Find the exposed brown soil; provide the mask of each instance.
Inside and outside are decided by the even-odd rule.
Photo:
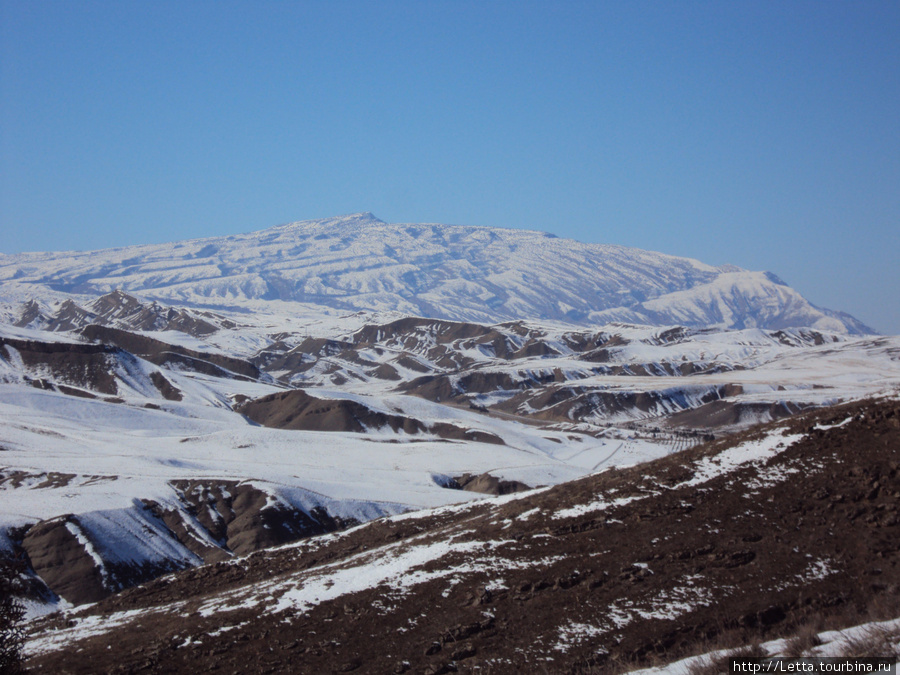
[[[488,473],[484,473],[476,475],[467,473],[460,476],[454,477],[455,484],[449,487],[478,493],[496,495],[502,495],[528,491],[531,487],[519,481],[502,480]]]
[[[171,482],[183,506],[181,510],[146,500],[136,505],[158,518],[174,539],[207,563],[226,559],[355,525],[356,521],[333,517],[320,506],[305,511],[271,499],[270,495],[248,483],[218,480],[182,480]],[[103,568],[85,546],[85,540],[97,550],[91,530],[84,527],[76,515],[70,514],[13,529],[9,533],[18,555],[22,555],[34,577],[34,595],[46,595],[48,590],[76,605],[99,600],[121,590],[188,566],[181,560],[162,561],[156,564],[108,560],[102,549],[97,552],[103,557]],[[18,488],[27,480],[36,488],[66,486],[76,477],[91,482],[115,480],[114,476],[80,476],[59,473],[41,474],[5,470],[0,473],[0,487]],[[201,537],[197,525],[206,531]]]
[[[79,604],[96,601],[110,594],[104,587],[102,576],[91,558],[79,543],[74,533],[70,532],[66,525],[70,523],[76,524],[72,515],[48,521],[44,521],[30,528],[25,535],[20,548],[26,553],[31,569],[50,587],[54,589],[57,594],[75,604]]]
[[[866,402],[806,413],[767,428],[805,436],[765,461],[739,464],[711,479],[699,480],[735,444],[761,437],[764,427],[632,468],[612,470],[502,503],[492,501],[415,518],[380,520],[327,541],[256,553],[240,562],[192,569],[128,590],[87,609],[88,614],[143,610],[110,630],[28,661],[33,671],[58,673],[155,672],[291,673],[602,672],[697,652],[725,633],[747,640],[770,637],[815,617],[843,616],[875,607],[900,607],[900,404]],[[307,609],[272,610],[280,594],[330,571],[360,569],[420,548],[450,542],[457,545],[410,568],[425,580],[408,588],[385,584],[328,599]],[[203,602],[236,592],[235,605],[207,615],[198,611]],[[64,627],[68,618],[51,618],[32,626],[32,634]],[[240,598],[267,589],[254,603],[242,606]]]
[[[289,348],[284,342],[273,343],[253,357],[252,362],[259,367],[268,371],[285,371],[289,380],[291,375],[302,373],[311,368],[316,364],[318,358],[331,356],[345,352],[353,349],[353,345],[349,343],[321,338],[305,338],[300,344],[293,348]]]
[[[32,384],[41,388],[56,390],[64,394],[86,398],[97,398],[94,392],[114,396],[119,392],[116,377],[117,366],[136,362],[134,356],[119,346],[108,344],[92,344],[43,342],[0,337],[0,358],[11,359],[9,348],[15,349],[27,369],[52,377],[52,382],[42,378],[32,379]],[[160,372],[156,371],[149,374],[151,382],[167,400],[182,400],[182,393]]]
[[[197,372],[220,377],[240,377],[255,380],[261,378],[261,373],[255,365],[243,360],[216,353],[199,352],[120,329],[92,324],[81,329],[81,334],[89,340],[115,346],[141,357],[157,365],[178,364]]]
[[[184,398],[182,392],[176,387],[161,373],[159,371],[150,373],[150,378],[154,385],[166,400],[180,401]]]
[[[144,303],[132,296],[117,289],[99,298],[90,305],[92,311],[96,312],[97,318],[93,323],[106,323],[119,320],[133,330],[177,330],[198,337],[207,336],[217,331],[219,327],[209,321],[186,311],[160,305],[156,302]]]
[[[181,531],[179,540],[189,548],[194,544],[196,553],[209,562],[226,558],[228,553],[243,555],[268,547],[284,544],[302,538],[334,531],[357,523],[333,518],[324,509],[314,508],[309,513],[272,503],[269,495],[246,482],[181,480],[172,482],[192,514],[219,545],[219,550],[197,546],[198,540],[184,524],[179,512],[159,510],[170,529]]]
[[[660,423],[664,426],[674,428],[684,427],[694,429],[726,429],[739,426],[747,426],[748,420],[779,420],[796,414],[807,406],[790,402],[762,403],[716,400],[695,408],[675,413],[667,417]]]
[[[43,369],[54,378],[68,384],[86,388],[104,394],[115,395],[118,391],[111,363],[119,356],[127,356],[114,346],[98,344],[90,344],[43,342],[0,337],[0,357],[11,359],[10,347],[17,351],[26,367]]]
[[[618,416],[646,415],[651,418],[665,416],[665,426],[685,428],[714,428],[719,424],[732,426],[756,412],[761,414],[771,409],[773,420],[798,412],[798,406],[746,406],[732,403],[710,408],[706,407],[719,402],[722,398],[738,394],[742,389],[737,385],[695,385],[685,381],[684,390],[668,389],[664,391],[638,391],[598,390],[570,384],[541,386],[535,390],[527,389],[494,406],[494,410],[515,414],[524,403],[537,410],[529,413],[529,417],[550,422],[566,422],[594,417],[614,419]],[[715,415],[711,413],[726,410],[731,413]],[[685,411],[672,413],[671,409],[679,407]],[[691,408],[695,401],[701,402],[697,408]],[[692,416],[690,412],[703,411]]]
[[[403,430],[408,433],[418,433],[426,430],[424,424],[418,420],[398,415],[391,415],[375,411],[360,403],[350,400],[317,398],[301,390],[290,390],[269,395],[239,405],[234,409],[255,422],[264,426],[283,429],[362,432],[388,427],[395,431]]]
[[[134,564],[118,562],[108,562],[101,569],[82,543],[83,538],[90,539],[82,527],[77,516],[67,515],[38,523],[26,529],[17,543],[17,549],[24,554],[28,565],[42,583],[38,588],[40,592],[44,585],[59,596],[76,605],[100,600],[117,591],[183,567],[172,561],[167,560],[154,564]]]
[[[28,481],[32,483],[32,489],[39,489],[53,487],[63,487],[69,484],[76,476],[75,474],[53,472],[36,474],[26,471],[5,469],[0,471],[0,486],[14,489],[18,488]],[[112,477],[98,476],[92,476],[92,480],[104,480],[109,479]],[[36,482],[38,478],[41,482]]]
[[[313,396],[301,390],[290,390],[269,395],[239,404],[234,409],[254,422],[265,426],[282,429],[355,432],[363,432],[385,428],[410,434],[430,433],[449,440],[463,440],[502,444],[502,439],[488,432],[465,429],[449,423],[436,423],[429,425],[419,420],[401,415],[389,414],[374,410],[359,402],[343,399],[324,399]]]
[[[375,325],[367,325],[354,334],[353,338],[355,343],[362,344],[372,344],[393,338],[403,338],[418,330],[426,331],[435,335],[439,343],[446,344],[465,339],[486,338],[492,339],[500,334],[488,326],[470,323],[419,317],[406,317],[387,324]]]
[[[572,332],[561,335],[570,368],[542,368],[541,357],[561,356],[559,345],[540,330],[517,322],[492,326],[414,317],[407,317],[390,323],[365,326],[346,340],[306,339],[292,349],[286,342],[274,343],[257,354],[252,361],[290,386],[306,386],[328,375],[331,384],[343,385],[351,378],[395,381],[395,390],[441,403],[482,405],[480,395],[504,393],[486,406],[496,413],[516,414],[525,408],[532,417],[553,423],[591,422],[597,418],[613,419],[669,416],[674,411],[703,407],[696,415],[685,414],[670,423],[659,420],[658,425],[698,431],[709,429],[728,431],[796,413],[801,408],[793,403],[765,405],[740,401],[717,405],[718,399],[740,397],[743,389],[738,384],[712,385],[691,377],[742,369],[730,361],[717,362],[714,354],[694,362],[675,355],[671,359],[648,362],[624,361],[622,348],[631,341],[611,328],[611,332]],[[798,348],[824,344],[831,339],[813,330],[773,334],[774,338]],[[693,339],[698,331],[676,327],[640,338],[651,345],[670,345]],[[662,380],[659,389],[647,389],[645,382],[628,391],[628,377],[684,378],[680,386]],[[596,375],[621,378],[620,387],[615,390],[581,381]],[[384,362],[372,361],[369,352],[392,355]],[[521,369],[510,369],[507,364],[521,360]],[[422,374],[411,379],[400,368]],[[471,352],[481,352],[485,359],[474,359]]]

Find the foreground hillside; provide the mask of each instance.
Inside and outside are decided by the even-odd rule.
[[[347,531],[167,576],[76,611],[31,624],[27,664],[37,672],[332,672],[399,673],[494,672],[600,672],[708,651],[709,642],[773,637],[808,623],[851,625],[869,613],[900,607],[900,402],[884,398],[809,412],[637,466],[611,469],[551,488],[430,511],[384,518]]]

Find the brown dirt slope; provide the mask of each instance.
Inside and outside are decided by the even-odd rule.
[[[774,635],[812,620],[900,604],[900,403],[862,402],[811,412],[636,467],[612,470],[553,488],[410,517],[381,520],[338,535],[172,575],[109,598],[76,614],[34,624],[31,638],[56,637],[55,647],[29,660],[35,673],[181,673],[203,671],[230,673],[443,673],[602,672],[701,651],[724,633],[746,640]],[[77,639],[79,627],[91,624],[93,615],[107,616],[107,630]]]
[[[307,510],[275,499],[250,483],[210,479],[173,481],[171,485],[179,497],[181,509],[146,499],[134,504],[148,521],[156,519],[166,541],[155,540],[159,546],[183,545],[206,563],[215,562],[356,525],[357,521],[329,514],[325,508],[317,506]],[[35,593],[29,599],[36,599],[51,592],[76,605],[98,601],[126,588],[142,583],[189,565],[186,561],[177,559],[161,560],[151,563],[145,560],[122,560],[99,540],[90,526],[85,526],[76,515],[69,514],[7,530],[7,535],[33,575]],[[66,486],[74,479],[99,481],[116,480],[115,476],[86,477],[60,473],[40,474],[0,469],[0,488],[13,488],[25,481],[43,480],[42,485]]]
[[[121,350],[113,346],[103,345],[46,342],[0,337],[0,358],[7,360],[13,357],[10,349],[14,349],[25,368],[41,370],[48,376],[68,384],[93,390],[104,394],[115,395],[118,391],[115,377],[112,371],[116,358],[127,357]]]
[[[0,359],[16,361],[20,359],[25,371],[24,376],[34,386],[46,389],[54,389],[69,395],[94,398],[96,393],[114,396],[118,393],[117,372],[120,368],[133,371],[136,360],[132,354],[117,346],[102,344],[84,344],[64,342],[47,342],[0,337]],[[181,400],[182,394],[160,371],[153,371],[148,377],[166,400]],[[37,379],[26,373],[39,374]],[[13,360],[13,350],[16,356]]]
[[[343,399],[326,399],[312,396],[301,390],[290,390],[269,395],[240,404],[234,409],[254,422],[268,427],[293,430],[304,430],[360,432],[389,428],[394,431],[402,431],[410,434],[431,433],[448,440],[463,440],[499,444],[503,443],[502,439],[486,431],[465,429],[449,423],[436,423],[428,425],[419,420],[402,415],[389,414],[372,409],[359,402]]]
[[[80,333],[89,340],[115,346],[141,357],[157,365],[177,364],[190,370],[218,377],[232,377],[255,380],[261,378],[261,373],[255,365],[243,360],[212,352],[200,352],[164,342],[146,336],[115,328],[92,324],[81,329]]]

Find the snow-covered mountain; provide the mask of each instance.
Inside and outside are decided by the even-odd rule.
[[[492,323],[509,320],[539,319],[581,324],[605,324],[615,320],[654,325],[712,326],[729,329],[810,327],[825,331],[858,334],[874,332],[850,316],[814,306],[770,272],[750,272],[731,266],[710,266],[696,260],[619,246],[581,243],[538,231],[431,224],[388,224],[367,213],[327,219],[292,223],[248,234],[87,252],[59,252],[0,255],[0,298],[22,301],[79,296],[95,297],[118,289],[152,299],[213,309],[258,308],[261,301],[286,301],[341,310],[394,311],[417,316]]]

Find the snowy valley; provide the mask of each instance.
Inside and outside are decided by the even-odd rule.
[[[415,673],[464,662],[485,648],[447,647],[496,634],[501,621],[490,596],[525,603],[544,589],[606,589],[615,610],[603,624],[593,615],[548,618],[531,651],[522,645],[489,667],[500,669],[530,663],[600,664],[613,653],[639,661],[649,653],[625,627],[640,620],[679,621],[741,581],[736,570],[767,555],[735,529],[726,544],[693,543],[691,553],[649,546],[679,512],[711,531],[720,519],[704,484],[717,480],[736,492],[728,519],[795,473],[834,482],[851,451],[844,423],[869,433],[880,479],[861,467],[859,492],[879,479],[871,509],[879,543],[896,530],[896,472],[900,337],[880,336],[847,314],[815,307],[773,275],[633,249],[568,241],[538,232],[439,225],[390,225],[367,213],[295,223],[245,235],[91,252],[0,254],[0,548],[28,559],[26,602],[32,619],[59,609],[74,611],[73,630],[40,621],[29,654],[53,670],[57,651],[121,625],[133,631],[144,582],[164,599],[148,616],[200,616],[210,621],[171,628],[192,651],[209,636],[246,625],[245,616],[213,629],[223,612],[263,607],[273,633],[293,614],[311,631],[312,615],[347,595],[372,604],[371,589],[391,587],[381,618],[439,645],[424,661],[428,644],[390,648],[415,651]],[[780,559],[764,563],[773,596],[787,580],[824,580],[819,611],[851,570],[838,555],[787,563],[789,550],[776,547]],[[398,609],[419,583],[473,612],[439,621],[477,628],[446,641],[419,608]],[[386,652],[377,662],[317,644],[303,663],[378,672],[411,661]],[[204,580],[201,598],[166,596],[164,586],[237,571],[221,599]],[[590,532],[633,520],[656,522],[654,534],[627,532],[589,545]],[[631,596],[626,591],[671,557],[681,581],[660,578]],[[180,669],[198,653],[170,658],[157,650],[148,670]],[[717,586],[702,580],[706,558],[730,575]],[[774,624],[748,599],[736,603],[764,629]],[[885,547],[880,575],[897,574],[897,549]],[[778,509],[760,506],[754,532],[778,520]],[[822,433],[835,438],[831,454],[815,456]],[[557,550],[542,539],[579,534]],[[648,549],[626,562],[633,536]],[[644,519],[629,504],[657,500]],[[92,611],[107,613],[102,629],[94,627]],[[616,551],[604,573],[603,547]],[[655,640],[679,643],[661,628]],[[534,550],[513,543],[533,538]]]

